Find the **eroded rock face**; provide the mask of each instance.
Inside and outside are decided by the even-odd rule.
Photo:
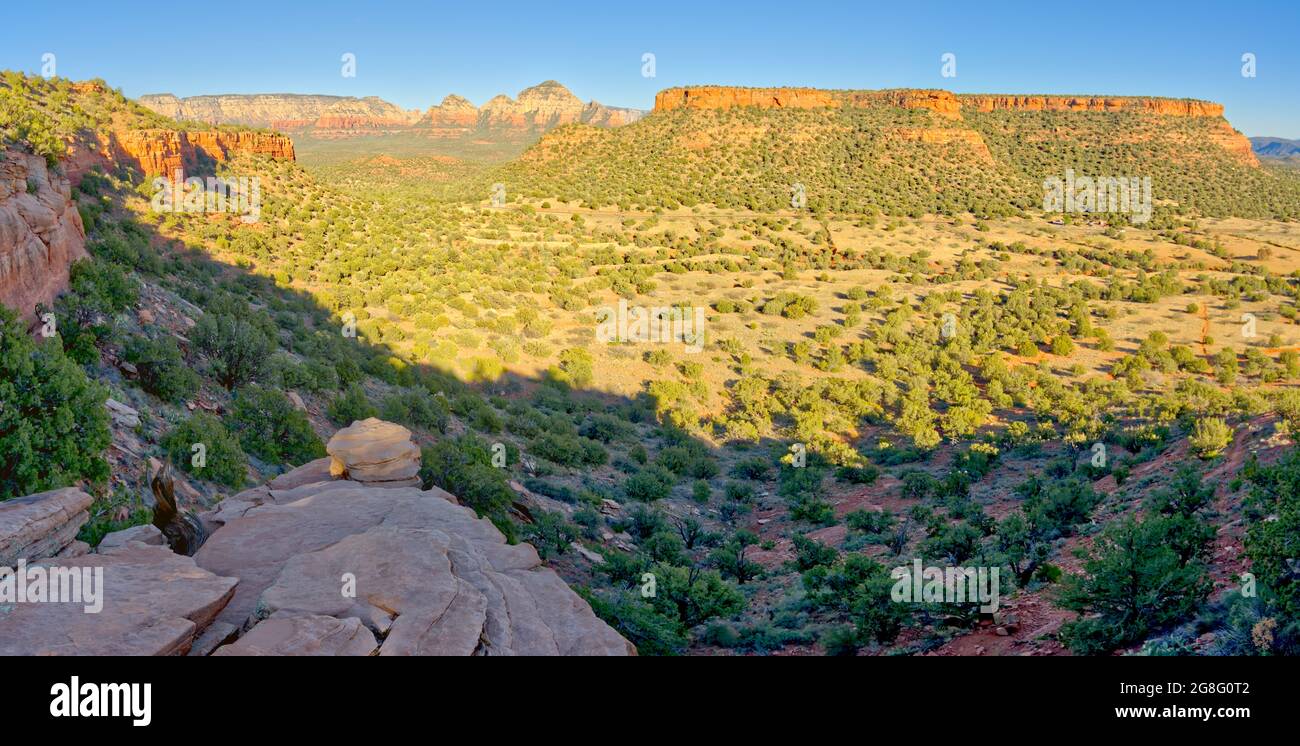
[[[976,111],[1012,110],[1035,111],[1140,111],[1154,114],[1189,117],[1221,117],[1225,113],[1222,105],[1210,102],[1187,99],[1146,98],[1140,97],[984,95],[958,95],[962,107]]]
[[[0,567],[14,567],[20,558],[31,562],[55,556],[73,543],[81,527],[89,518],[88,510],[92,503],[91,496],[76,488],[66,488],[0,502]]]
[[[435,137],[451,137],[467,134],[477,127],[479,112],[478,108],[465,98],[454,94],[446,96],[440,104],[431,108],[427,111],[421,124],[428,126]]]
[[[238,580],[218,576],[197,567],[192,559],[175,554],[163,546],[129,542],[106,552],[42,563],[43,567],[71,570],[102,568],[101,611],[87,614],[85,603],[13,603],[0,613],[0,656],[19,655],[183,655],[231,598]]]
[[[227,654],[254,653],[300,648],[319,638],[319,618],[357,620],[380,641],[379,655],[623,655],[635,652],[631,645],[592,613],[591,608],[552,571],[543,566],[531,545],[508,545],[495,527],[439,490],[381,489],[342,481],[289,504],[263,503],[228,521],[194,557],[199,566],[218,575],[238,577],[241,583],[218,620],[251,630],[249,643]],[[354,635],[330,626],[329,639],[350,641],[340,647],[350,651]],[[349,594],[343,578],[355,578],[355,593]],[[299,617],[315,619],[310,622],[289,622]]]
[[[326,449],[332,459],[331,476],[372,484],[386,483],[397,486],[416,486],[420,464],[420,449],[411,441],[411,433],[407,428],[371,417],[338,431],[327,445]]]
[[[309,132],[312,136],[328,139],[386,132],[418,131],[440,138],[461,137],[473,134],[519,136],[536,134],[566,124],[581,122],[603,127],[621,126],[641,118],[643,111],[583,102],[557,81],[547,81],[521,91],[516,99],[500,94],[479,107],[459,95],[448,95],[441,103],[422,112],[405,110],[383,99],[287,94],[225,95],[181,98],[168,94],[140,96],[140,104],[171,118],[217,124],[241,124],[293,132]]]
[[[656,97],[654,111],[658,112],[679,109],[727,109],[741,107],[809,109],[814,108],[830,108],[839,106],[839,100],[831,91],[808,88],[746,88],[719,86],[700,86],[694,87],[672,88],[659,92]]]
[[[71,198],[71,185],[67,178],[50,172],[44,158],[5,148],[0,154],[0,301],[17,311],[29,323],[36,319],[36,304],[52,305],[55,296],[66,287],[72,262],[88,257],[85,247],[85,232],[80,215]]]
[[[275,133],[243,131],[227,132],[214,130],[185,132],[170,130],[152,129],[126,131],[113,134],[109,146],[112,158],[115,162],[124,162],[135,167],[147,176],[172,176],[179,170],[187,174],[193,172],[202,160],[223,163],[240,153],[269,156],[276,159],[294,160],[295,156],[292,141],[289,137]]]

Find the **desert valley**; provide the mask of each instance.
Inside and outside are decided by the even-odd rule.
[[[1163,97],[719,86],[665,87],[646,111],[585,100],[553,80],[477,104],[453,94],[421,111],[371,96],[122,94],[112,82],[3,72],[0,86],[0,566],[104,574],[102,613],[1,597],[0,655],[1013,655],[1274,656],[1300,653],[1300,147],[1281,137],[1246,138],[1213,101]]]

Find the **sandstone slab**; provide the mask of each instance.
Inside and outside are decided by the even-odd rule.
[[[89,518],[88,510],[93,501],[90,495],[76,488],[65,488],[0,502],[0,566],[13,567],[19,558],[31,561],[52,557],[58,554],[74,541],[81,527]]]
[[[133,527],[105,535],[101,541],[98,548],[101,553],[124,546],[133,542],[149,545],[162,546],[166,544],[165,538],[160,530],[151,524],[146,524]]]
[[[175,554],[165,547],[134,543],[105,553],[41,563],[46,568],[88,569],[102,568],[101,611],[87,614],[85,603],[13,603],[0,608],[0,655],[184,655],[199,633],[206,628],[233,596],[238,580],[219,576],[198,568],[192,559]]]
[[[251,508],[216,532],[194,557],[199,566],[219,575],[238,577],[241,584],[218,620],[255,631],[272,618],[322,617],[356,621],[383,638],[378,655],[627,655],[635,648],[593,614],[590,607],[541,561],[530,544],[509,545],[491,522],[477,517],[471,509],[454,504],[444,493],[407,488],[381,489],[353,483],[345,488],[334,486],[288,504],[269,503]],[[284,622],[271,628],[285,635]]]
[[[233,643],[217,649],[214,656],[371,656],[379,646],[374,635],[357,618],[339,619],[333,617],[313,615],[294,615],[279,613],[257,624],[253,629]]]

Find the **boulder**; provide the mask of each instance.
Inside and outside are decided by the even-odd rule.
[[[146,524],[133,527],[105,535],[101,541],[98,548],[101,553],[124,546],[130,543],[135,542],[146,545],[163,546],[167,543],[162,533],[157,527],[150,524]]]
[[[0,567],[14,567],[19,559],[33,561],[55,556],[72,544],[81,527],[89,518],[88,510],[93,501],[91,496],[76,488],[65,488],[0,502]]]
[[[197,635],[204,630],[231,599],[238,582],[235,578],[219,577],[196,566],[192,558],[180,556],[163,547],[133,543],[104,553],[40,563],[47,568],[89,569],[102,568],[102,586],[96,586],[103,608],[97,613],[87,613],[85,603],[13,603],[0,614],[0,656],[19,655],[183,655],[189,650]]]
[[[331,458],[331,476],[366,483],[399,482],[408,484],[418,477],[421,457],[420,450],[411,440],[411,432],[405,427],[374,418],[359,421],[337,432],[329,442],[326,449]]]
[[[139,425],[141,420],[138,411],[127,405],[110,398],[106,400],[106,407],[114,425],[128,429],[133,429]]]
[[[634,655],[633,646],[594,615],[587,603],[542,563],[530,544],[509,545],[491,522],[456,504],[440,490],[384,489],[352,483],[327,485],[291,503],[270,502],[250,508],[217,531],[194,557],[199,566],[216,574],[240,578],[239,587],[217,620],[250,630],[240,643],[273,620],[277,622],[231,653],[277,654],[281,650],[307,650],[319,636],[318,624],[287,619],[320,618],[358,622],[380,639],[378,655]],[[329,635],[343,634],[342,628],[330,627]]]

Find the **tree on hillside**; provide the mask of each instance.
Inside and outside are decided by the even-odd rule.
[[[262,374],[269,358],[275,347],[274,341],[255,325],[237,316],[215,313],[206,313],[197,323],[192,337],[196,351],[208,360],[213,377],[228,390],[256,381]]]
[[[81,479],[102,480],[108,476],[108,467],[101,454],[111,441],[105,405],[107,391],[87,378],[82,369],[66,357],[58,340],[40,344],[31,339],[9,309],[0,306],[0,500],[71,485]]]
[[[1185,525],[1175,519],[1150,517],[1140,522],[1130,517],[1108,527],[1094,544],[1083,575],[1068,577],[1061,593],[1061,605],[1082,615],[1080,619],[1062,626],[1062,636],[1077,653],[1100,653],[1140,641],[1151,633],[1189,616],[1208,595],[1211,585],[1198,551],[1189,556],[1179,551],[1175,540],[1183,531]]]

